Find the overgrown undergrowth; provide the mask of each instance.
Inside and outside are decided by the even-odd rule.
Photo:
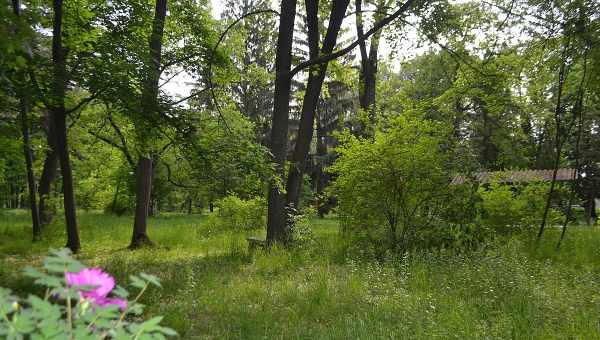
[[[576,226],[570,230],[560,252],[553,250],[559,230],[549,230],[542,243],[536,245],[524,235],[502,240],[483,249],[466,253],[427,252],[376,260],[347,246],[337,231],[337,223],[334,219],[314,220],[315,243],[289,251],[275,249],[267,254],[262,252],[248,253],[244,235],[207,232],[204,216],[167,215],[151,219],[149,234],[160,247],[132,252],[126,249],[130,236],[131,218],[92,213],[80,213],[83,252],[78,257],[87,264],[102,266],[122,282],[130,275],[142,271],[157,275],[162,279],[164,289],[149,291],[144,300],[149,315],[165,315],[165,325],[177,330],[183,338],[270,338],[290,339],[451,338],[516,338],[539,339],[566,338],[589,339],[600,338],[600,229]],[[0,215],[0,284],[23,294],[36,288],[19,274],[23,266],[37,263],[50,247],[61,247],[64,241],[62,221],[50,226],[44,241],[31,245],[28,215],[23,212],[8,211]]]

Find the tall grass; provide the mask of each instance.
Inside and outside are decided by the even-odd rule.
[[[117,217],[96,213],[81,213],[79,217],[83,249],[79,257],[88,264],[103,266],[123,283],[130,274],[144,271],[159,276],[164,286],[162,290],[152,290],[144,299],[148,315],[164,315],[167,325],[176,329],[183,338],[232,339],[372,339],[376,338],[545,339],[600,339],[598,328],[600,295],[600,231],[595,228],[573,227],[559,253],[553,249],[559,230],[549,230],[541,244],[536,245],[525,236],[504,239],[483,249],[463,254],[421,252],[377,261],[366,255],[358,256],[337,233],[337,222],[333,219],[313,220],[315,242],[298,249],[248,253],[244,235],[228,233],[206,233],[203,216],[167,215],[150,219],[149,234],[159,247],[132,252],[125,249],[130,237],[132,217]],[[18,274],[23,266],[38,261],[48,248],[62,246],[64,239],[61,220],[51,226],[42,242],[31,244],[27,215],[21,212],[5,212],[0,223],[0,283],[23,294],[35,288]]]

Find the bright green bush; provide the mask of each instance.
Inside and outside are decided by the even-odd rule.
[[[261,197],[249,199],[242,199],[235,195],[229,195],[217,202],[216,205],[218,209],[217,212],[209,217],[208,224],[210,230],[215,232],[224,231],[236,231],[243,232],[252,231],[265,228],[266,224],[266,211],[267,207],[265,199]]]
[[[98,268],[85,268],[82,264],[71,257],[67,249],[54,251],[44,260],[44,272],[29,267],[25,269],[25,276],[35,279],[35,283],[46,288],[42,296],[30,295],[25,299],[13,295],[10,290],[0,287],[0,337],[7,339],[163,339],[167,336],[178,335],[172,329],[160,326],[162,317],[158,316],[145,321],[141,317],[144,306],[137,302],[150,285],[161,286],[156,277],[146,274],[131,276],[131,285],[140,291],[129,301],[129,293],[123,287],[116,285],[113,277]]]
[[[499,231],[509,229],[529,227],[534,227],[540,224],[543,217],[543,213],[548,195],[549,189],[549,183],[542,183],[544,182],[510,185],[494,182],[488,185],[481,186],[478,191],[481,198],[481,223],[489,227]],[[564,216],[554,203],[550,208],[547,220],[547,224],[556,224],[561,223]]]
[[[345,230],[370,242],[378,249],[404,249],[414,246],[417,240],[440,219],[443,208],[448,196],[449,178],[445,169],[446,157],[442,149],[445,133],[435,122],[401,116],[391,121],[389,128],[386,132],[377,133],[373,140],[356,138],[348,136],[337,150],[340,156],[330,169],[337,177],[333,186],[339,202],[339,213]]]

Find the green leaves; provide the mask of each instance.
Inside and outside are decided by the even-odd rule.
[[[65,271],[77,272],[84,268],[82,264],[71,257],[68,249],[50,250],[50,254],[44,261],[44,271],[27,267],[25,275],[35,280],[37,284],[47,287],[48,294],[43,298],[33,295],[23,299],[13,296],[9,290],[0,287],[0,337],[8,339],[93,339],[104,338],[129,339],[163,339],[177,334],[172,329],[161,326],[162,316],[158,316],[141,323],[129,321],[128,314],[141,315],[144,307],[136,302],[150,285],[160,287],[160,282],[156,276],[143,273],[131,277],[133,286],[141,289],[134,301],[128,302],[128,308],[121,312],[116,304],[100,305],[96,301],[83,298],[78,290],[66,286]],[[112,294],[125,299],[129,294],[123,287],[118,286]]]
[[[388,129],[384,132],[376,133],[374,140],[348,137],[337,150],[340,156],[330,170],[337,175],[333,190],[339,200],[339,210],[345,227],[354,235],[376,244],[381,251],[388,249],[404,249],[413,245],[413,241],[418,238],[421,231],[428,228],[432,219],[439,215],[439,207],[447,193],[449,180],[444,168],[447,160],[442,152],[441,145],[445,138],[445,132],[437,123],[401,116],[390,121]]]

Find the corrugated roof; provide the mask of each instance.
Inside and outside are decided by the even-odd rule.
[[[501,183],[531,182],[542,181],[551,181],[552,179],[554,170],[550,169],[551,170],[532,170],[510,171],[478,172],[473,174],[472,179],[481,183],[488,183],[495,180]],[[576,179],[576,170],[571,168],[562,168],[557,170],[556,181],[570,181]],[[461,184],[465,182],[467,176],[459,175],[453,178],[451,184]]]

